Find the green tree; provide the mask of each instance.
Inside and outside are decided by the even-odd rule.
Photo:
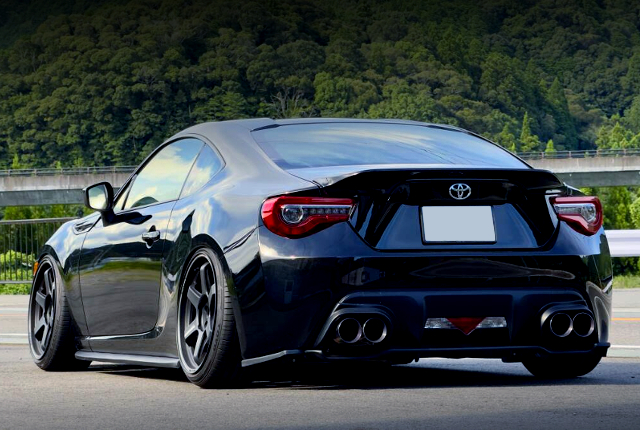
[[[520,149],[522,152],[526,152],[539,150],[540,146],[540,141],[536,135],[532,134],[531,129],[531,120],[529,117],[528,112],[525,112],[524,118],[522,124],[522,128],[520,136]]]
[[[605,228],[610,229],[628,229],[633,228],[634,224],[631,215],[630,207],[631,205],[631,195],[629,191],[626,187],[613,187],[602,193],[603,197],[604,223]]]
[[[636,134],[640,133],[640,95],[634,98],[632,103],[629,108],[625,110],[623,119],[625,127],[626,127]]]
[[[546,94],[546,98],[551,106],[551,112],[556,126],[554,130],[553,137],[557,143],[563,147],[565,143],[577,142],[577,133],[574,120],[571,115],[564,90],[558,78],[555,78],[552,84]]]
[[[286,117],[290,116],[401,117],[456,124],[495,140],[505,147],[524,151],[545,149],[540,143],[552,140],[556,149],[626,148],[640,146],[640,33],[634,0],[564,2],[485,3],[469,0],[446,4],[432,0],[422,3],[400,0],[392,2],[310,0],[303,2],[250,1],[239,4],[220,1],[193,0],[179,4],[170,0],[21,1],[6,0],[0,7],[0,168],[93,165],[135,164],[172,134],[197,122],[261,116]]]
[[[545,150],[545,154],[553,154],[557,152],[555,148],[553,140],[549,140],[546,145]]]
[[[629,208],[632,225],[634,229],[640,229],[640,197],[637,197],[632,203]]]
[[[517,152],[517,141],[515,137],[511,132],[508,124],[505,124],[502,130],[497,138],[497,143],[513,152]]]

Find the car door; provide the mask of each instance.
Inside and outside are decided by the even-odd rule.
[[[204,144],[200,140],[188,138],[178,140],[161,147],[144,163],[118,194],[114,207],[114,220],[106,225],[100,220],[86,235],[79,263],[81,293],[90,336],[139,334],[152,330],[157,320],[159,295],[161,283],[163,248],[166,238],[166,231],[172,210],[195,159]]]

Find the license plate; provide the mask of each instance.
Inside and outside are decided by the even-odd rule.
[[[426,206],[421,208],[424,242],[438,242],[442,243],[451,242],[491,243],[496,241],[495,229],[493,215],[491,206]]]

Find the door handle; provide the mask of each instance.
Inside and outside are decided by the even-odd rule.
[[[149,245],[158,240],[159,240],[160,236],[160,231],[155,230],[151,230],[142,234],[142,239],[149,244]]]

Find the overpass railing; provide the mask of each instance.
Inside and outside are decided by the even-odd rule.
[[[93,167],[52,168],[12,169],[0,170],[0,177],[5,176],[35,176],[58,175],[110,174],[111,173],[132,173],[137,166],[97,166]],[[516,154],[521,158],[527,160],[556,159],[591,158],[596,157],[613,157],[640,156],[640,148],[630,148],[626,149],[602,149],[561,151],[547,152],[540,151],[528,152],[520,152]]]
[[[627,149],[602,149],[586,150],[566,151],[544,152],[528,152],[516,153],[521,158],[527,160],[554,159],[590,158],[599,157],[615,157],[636,156],[640,156],[640,149],[631,148]]]
[[[94,174],[129,173],[133,172],[136,166],[100,166],[98,167],[85,167],[63,168],[44,168],[22,169],[16,169],[0,170],[0,176],[39,176],[62,175],[77,175]]]
[[[33,265],[45,243],[62,224],[76,218],[50,218],[46,219],[22,220],[0,220],[0,284],[19,284],[30,283],[32,278]]]

